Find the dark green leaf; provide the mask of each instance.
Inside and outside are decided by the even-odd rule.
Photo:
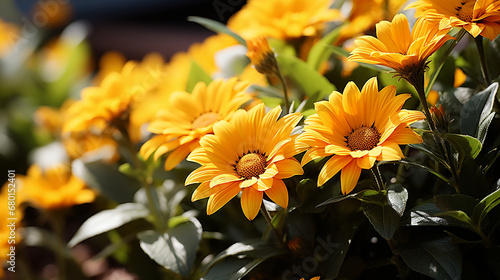
[[[451,218],[468,225],[472,228],[473,226],[472,222],[470,218],[466,213],[461,210],[450,210],[452,211],[448,211],[437,213],[436,216],[444,217],[448,220]]]
[[[276,58],[283,75],[289,78],[308,96],[319,96],[319,98],[323,98],[333,92],[335,88],[326,78],[315,70],[305,62],[296,57],[283,54],[278,54]]]
[[[470,196],[461,194],[454,194],[450,195],[440,195],[434,196],[434,202],[437,207],[443,211],[447,211],[460,210],[464,211],[468,216],[472,215],[473,208],[478,204],[478,200]]]
[[[491,121],[488,121],[492,112],[495,97],[498,90],[498,83],[492,83],[489,87],[472,97],[462,108],[460,121],[461,133],[479,138],[483,143],[489,125]]]
[[[466,135],[446,133],[442,134],[438,134],[438,136],[444,139],[450,143],[459,153],[460,157],[465,159],[470,158],[475,159],[480,152],[482,147],[481,142],[477,139],[473,137]]]
[[[500,189],[498,189],[492,193],[479,202],[477,206],[473,209],[472,219],[477,225],[481,225],[481,223],[488,213],[500,204]]]
[[[136,180],[118,171],[118,166],[110,165],[99,161],[91,162],[85,162],[78,159],[73,161],[72,169],[76,176],[80,178],[89,186],[99,191],[100,194],[117,202],[120,203],[132,202],[135,193],[140,187],[140,183]]]
[[[400,216],[390,205],[386,204],[382,205],[371,203],[363,203],[362,208],[364,213],[370,222],[381,236],[386,239],[391,239],[399,224]]]
[[[455,186],[454,182],[450,181],[447,177],[433,169],[420,163],[413,159],[408,157],[408,158],[403,159],[398,161],[384,162],[379,162],[380,165],[385,164],[401,163],[407,166],[412,166],[421,168],[426,170],[430,173],[434,175],[452,186]]]
[[[378,192],[373,190],[363,190],[358,193],[353,193],[346,195],[344,195],[333,197],[317,205],[317,207],[319,207],[330,204],[342,201],[346,199],[353,198],[357,198],[363,196],[363,194],[370,195],[370,194],[375,195],[373,194],[378,194]]]
[[[232,31],[225,25],[219,22],[209,19],[201,17],[194,16],[190,16],[189,18],[188,16],[188,21],[195,22],[203,26],[208,29],[213,31],[217,33],[223,33],[229,35],[235,39],[239,43],[245,46],[246,46],[246,41],[240,36]]]
[[[389,205],[400,217],[403,215],[406,205],[408,198],[408,191],[400,184],[391,184],[393,185],[389,185],[387,193],[387,200]]]
[[[186,91],[191,93],[198,82],[202,82],[208,85],[213,80],[210,76],[195,60],[191,60],[191,65],[189,74],[186,86]]]
[[[399,252],[401,256],[404,260],[412,269],[435,279],[461,279],[462,263],[462,257],[459,249],[457,245],[452,243],[450,238],[446,237],[417,244],[411,248],[401,248]]]
[[[264,258],[285,253],[287,252],[282,248],[273,243],[269,243],[268,241],[260,239],[252,239],[239,242],[235,243],[220,253],[215,257],[207,264],[202,268],[205,273],[218,263],[228,257],[235,256],[242,256],[260,259]]]
[[[414,207],[410,210],[405,215],[402,220],[402,224],[408,226],[440,226],[449,225],[449,222],[443,217],[439,217],[435,215],[443,211],[437,207],[434,203],[423,203],[425,204],[418,205]]]
[[[251,259],[247,258],[243,259],[230,258],[219,263],[212,268],[205,276],[200,279],[205,280],[219,280],[223,279],[232,280],[237,280],[242,278],[261,263],[267,259],[263,259],[265,258]]]
[[[202,228],[200,223],[194,218],[190,218],[188,222],[182,223],[173,228],[170,228],[165,234],[154,230],[144,231],[138,234],[140,245],[144,252],[150,256],[155,262],[176,273],[186,276],[190,274],[196,255],[202,235]]]
[[[116,208],[102,211],[92,216],[84,222],[68,244],[71,247],[86,239],[119,227],[127,223],[140,218],[146,218],[149,214],[149,210],[144,205],[137,203],[125,203],[117,206]]]

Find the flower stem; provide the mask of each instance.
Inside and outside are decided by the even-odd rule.
[[[378,189],[381,190],[383,189],[383,180],[379,168],[378,170],[378,165],[374,165],[370,170],[371,170],[377,184]]]
[[[288,97],[288,93],[286,84],[283,76],[279,68],[280,67],[276,67],[276,75],[280,81],[282,85],[284,98],[285,106],[285,113],[288,113],[290,109],[290,103]]]
[[[481,69],[482,74],[486,82],[486,86],[492,83],[489,77],[489,74],[485,58],[484,48],[483,41],[483,37],[480,35],[475,38],[475,42],[477,47],[480,59]]]
[[[271,217],[265,206],[264,202],[262,202],[261,207],[261,212],[269,226],[272,230],[275,235],[276,238],[282,247],[285,247],[282,234],[273,226],[272,222]]]
[[[451,52],[454,48],[467,32],[466,30],[462,28],[455,36],[457,38],[450,44],[441,57],[433,74],[432,75],[428,85],[425,91],[425,96],[429,93],[433,86],[446,60],[446,59]]]

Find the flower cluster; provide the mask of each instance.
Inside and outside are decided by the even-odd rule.
[[[460,279],[462,274],[481,271],[480,279],[498,276],[500,203],[498,157],[499,97],[500,57],[500,1],[494,0],[404,1],[250,0],[224,24],[196,17],[190,19],[218,33],[165,60],[160,54],[150,53],[138,62],[113,51],[102,56],[96,74],[89,80],[90,53],[84,41],[49,40],[22,70],[39,75],[32,79],[47,82],[46,97],[32,96],[32,104],[41,100],[29,121],[20,122],[19,128],[31,125],[30,133],[16,139],[21,130],[13,126],[0,130],[11,131],[0,152],[7,155],[27,139],[33,139],[26,172],[9,183],[17,189],[17,220],[24,226],[20,256],[29,255],[31,247],[46,245],[35,236],[57,240],[52,247],[58,279],[66,279],[74,274],[66,259],[87,247],[117,265],[125,278],[166,279],[373,279],[372,275],[390,275],[397,272],[401,278],[418,278],[420,273],[436,279]],[[0,62],[3,66],[20,34],[17,26],[0,21],[0,30],[14,35],[0,38]],[[0,73],[1,100],[15,100],[10,87],[28,92],[30,83]],[[6,256],[8,232],[0,230],[0,260]],[[107,279],[111,272],[81,270],[88,278]],[[5,203],[5,185],[0,193],[0,203]],[[7,219],[7,209],[1,209],[0,219]],[[80,67],[64,63],[72,57]],[[151,271],[153,263],[166,269]],[[76,99],[68,93],[78,91]]]

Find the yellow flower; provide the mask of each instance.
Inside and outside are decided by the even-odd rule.
[[[394,69],[405,79],[417,72],[423,72],[425,68],[427,58],[443,45],[446,41],[454,38],[446,34],[447,30],[438,31],[438,26],[422,19],[418,19],[412,31],[410,32],[408,21],[404,14],[399,14],[394,17],[393,22],[383,21],[376,25],[377,38],[370,36],[362,36],[355,40],[356,47],[352,52],[348,59],[355,61],[386,66]]]
[[[323,185],[342,169],[341,176],[341,189],[344,194],[351,192],[356,185],[362,169],[369,169],[373,166],[375,161],[389,161],[402,159],[403,155],[399,145],[422,142],[422,138],[407,126],[414,122],[425,118],[422,112],[401,109],[404,103],[411,95],[407,94],[396,95],[396,86],[385,87],[379,92],[376,78],[372,78],[364,86],[360,92],[358,88],[353,82],[349,82],[345,88],[343,94],[334,91],[330,96],[328,101],[316,102],[315,107],[317,113],[308,117],[305,122],[304,132],[297,138],[298,142],[311,147],[302,158],[302,166],[314,159],[333,155],[324,165],[319,175],[318,186]]]
[[[300,164],[293,156],[300,152],[295,145],[296,135],[291,136],[291,132],[302,117],[299,113],[288,115],[277,121],[281,111],[279,106],[266,114],[264,105],[260,104],[248,111],[238,110],[229,122],[221,121],[214,125],[214,134],[203,137],[200,141],[200,147],[191,153],[187,160],[203,165],[192,172],[186,180],[185,184],[201,183],[191,196],[193,201],[209,197],[206,214],[210,215],[218,210],[235,196],[242,192],[241,201],[243,212],[249,220],[253,220],[259,212],[264,193],[272,200],[282,207],[287,209],[288,201],[288,194],[286,186],[282,180],[297,175],[304,174]]]
[[[342,27],[337,43],[341,43],[348,39],[355,38],[362,35],[366,32],[372,30],[375,26],[375,24],[383,20],[391,20],[408,0],[353,0],[351,12],[348,19],[348,23]]]
[[[150,92],[158,89],[161,79],[164,74],[164,67],[163,60],[156,55],[152,55],[145,58],[141,64],[134,61],[129,61],[122,67],[121,72],[112,72],[107,75],[99,86],[88,87],[82,90],[82,96],[81,100],[77,101],[68,108],[65,122],[63,126],[63,133],[86,131],[94,129],[100,130],[127,129],[130,137],[134,143],[140,141],[140,127],[142,124],[133,117],[135,106]]]
[[[470,33],[474,37],[480,35],[489,39],[494,40],[500,32],[500,1],[496,0],[419,0],[409,5],[406,9],[416,8],[416,15],[420,16],[430,21],[439,22],[439,29],[448,29],[454,27],[462,27]]]
[[[273,75],[278,73],[277,62],[273,52],[270,47],[265,37],[260,36],[254,39],[247,40],[247,44],[248,50],[246,56],[250,58],[251,62],[255,67],[258,72],[265,75]]]
[[[320,277],[318,276],[316,277],[314,277],[309,280],[320,280]],[[304,280],[306,278],[301,278],[301,280]]]
[[[300,0],[250,0],[242,9],[229,19],[228,23],[228,27],[236,32],[246,39],[250,39],[262,36],[280,39],[289,39],[298,38],[304,36],[315,36],[319,34],[323,28],[326,22],[332,21],[340,17],[340,13],[336,10],[330,9],[331,0],[318,0],[314,1]]]
[[[20,183],[18,194],[18,198],[21,203],[26,202],[36,207],[47,209],[58,209],[80,204],[93,202],[96,196],[94,191],[85,187],[85,183],[73,175],[69,166],[64,165],[60,165],[43,170],[39,166],[35,164],[28,169],[26,176],[17,176]]]
[[[4,56],[12,50],[20,36],[20,29],[17,25],[3,21],[0,17],[0,57]]]
[[[189,153],[199,146],[199,139],[205,135],[213,133],[213,126],[217,121],[224,120],[229,120],[234,112],[251,99],[250,95],[244,92],[248,84],[243,82],[238,82],[236,78],[232,78],[226,81],[219,79],[212,82],[207,86],[202,81],[196,85],[191,94],[183,91],[177,91],[172,93],[169,101],[164,110],[160,111],[157,116],[148,127],[148,130],[156,134],[141,147],[140,154],[147,158],[154,153],[155,161],[163,154],[170,152],[165,163],[165,169],[170,170],[183,160]]]

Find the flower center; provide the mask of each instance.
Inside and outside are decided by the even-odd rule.
[[[265,170],[267,163],[265,158],[263,155],[256,153],[249,153],[240,158],[236,165],[236,171],[238,175],[246,179],[250,179],[253,177],[257,177],[265,172]]]
[[[375,128],[369,127],[362,127],[355,130],[349,135],[347,137],[347,146],[351,151],[362,150],[370,150],[377,146],[380,139],[381,135]]]
[[[212,112],[208,112],[202,114],[195,119],[192,124],[193,128],[194,129],[195,129],[208,126],[209,125],[216,122],[219,118],[219,115],[216,113]]]
[[[464,1],[466,0],[460,2],[461,5],[456,7],[456,12],[457,10],[456,16],[463,21],[467,22],[471,22],[473,18],[474,3],[477,1]]]

